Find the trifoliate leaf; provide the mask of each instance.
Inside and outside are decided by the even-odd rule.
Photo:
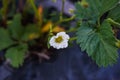
[[[11,40],[10,36],[7,30],[6,30],[2,28],[0,28],[0,50],[2,50],[9,47],[10,46],[14,44],[13,40]]]
[[[24,30],[23,26],[22,28],[21,19],[21,15],[20,14],[16,14],[13,19],[12,23],[8,24],[8,28],[12,37],[15,39],[19,40],[23,34]]]
[[[6,52],[6,53],[5,57],[10,60],[12,66],[17,68],[23,64],[26,51],[27,51],[27,45],[25,44],[21,44],[21,45],[14,47],[9,48]]]
[[[96,29],[91,25],[90,25],[87,23],[82,23],[81,26],[77,32],[77,43],[80,44],[81,50],[84,51],[85,49],[88,54],[88,56],[91,56],[94,61],[100,66],[105,66],[103,67],[110,65],[111,65],[116,62],[116,61],[118,57],[117,51],[117,47],[115,45],[116,40],[115,39],[112,31],[112,27],[110,25],[107,21],[104,21],[101,26],[100,25],[98,29]]]

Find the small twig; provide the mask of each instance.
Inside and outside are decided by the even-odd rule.
[[[49,60],[51,58],[43,52],[39,53],[41,52],[31,51],[33,52],[28,52],[36,55],[40,58],[43,58],[47,60]]]

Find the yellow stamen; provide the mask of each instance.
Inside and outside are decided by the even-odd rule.
[[[63,40],[62,36],[59,36],[59,37],[55,39],[56,44],[57,43],[61,43]]]

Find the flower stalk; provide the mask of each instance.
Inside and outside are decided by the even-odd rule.
[[[71,37],[69,41],[73,41],[77,40],[77,37]]]
[[[64,10],[65,0],[62,0],[62,6],[60,14],[60,21],[64,20],[63,19],[63,14]]]
[[[120,23],[117,22],[110,18],[108,18],[107,21],[113,25],[115,25],[115,27],[120,28]]]

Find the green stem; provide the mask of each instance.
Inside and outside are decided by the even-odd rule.
[[[60,21],[64,20],[63,19],[63,15],[64,9],[65,0],[62,0],[62,8],[60,14]]]
[[[75,27],[73,28],[69,29],[71,30],[66,31],[66,33],[73,32],[75,32],[79,29]]]
[[[71,16],[73,17],[67,18],[62,20],[61,22],[67,22],[72,20],[75,19],[75,16]]]
[[[72,16],[72,17],[64,19],[61,20],[56,23],[56,25],[59,24],[63,22],[67,22],[75,19],[75,16]]]
[[[35,13],[35,18],[37,19],[37,23],[39,30],[41,30],[42,20],[41,21],[41,16],[39,16],[38,10],[34,2],[34,0],[28,0],[28,1],[31,5]],[[41,36],[41,31],[40,34]]]
[[[35,13],[35,17],[39,19],[39,15],[38,10],[34,2],[34,0],[28,0],[28,1],[31,5]]]
[[[77,37],[72,37],[71,36],[70,41],[73,41],[77,39]]]
[[[113,25],[118,28],[120,28],[120,23],[117,22],[110,18],[108,18],[107,21]]]
[[[7,12],[10,1],[8,0],[2,0],[2,4],[1,13],[3,21],[4,28],[5,26],[6,28],[7,16]]]
[[[100,27],[100,18],[98,18],[98,27]]]
[[[50,25],[50,30],[49,35],[54,35],[52,34],[53,32],[52,25]]]
[[[32,6],[35,13],[37,13],[37,7],[35,5],[34,0],[28,0],[28,1],[31,5]]]

